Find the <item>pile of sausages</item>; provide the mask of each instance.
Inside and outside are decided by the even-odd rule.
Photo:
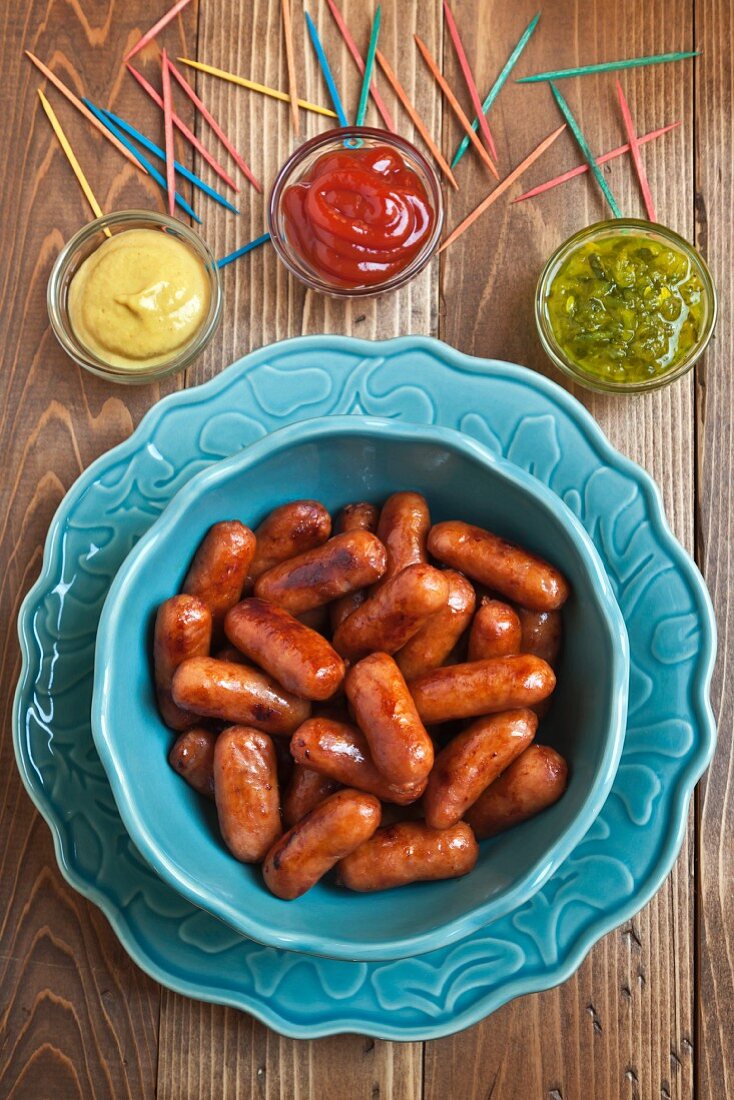
[[[276,508],[254,532],[236,519],[216,524],[208,531],[189,569],[181,592],[160,605],[155,624],[154,659],[157,700],[164,723],[180,734],[169,755],[170,764],[200,793],[215,800],[222,839],[238,861],[263,864],[264,882],[277,897],[291,900],[303,894],[334,866],[340,884],[357,891],[379,890],[416,881],[456,877],[473,870],[478,854],[477,841],[513,826],[555,802],[567,787],[567,764],[556,751],[533,741],[554,686],[562,629],[560,608],[570,593],[565,579],[554,566],[485,530],[457,520],[432,525],[427,501],[415,492],[397,492],[379,509],[368,503],[346,505],[333,523],[327,510],[317,501],[299,500]]]

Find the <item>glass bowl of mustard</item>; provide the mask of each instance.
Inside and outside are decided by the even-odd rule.
[[[187,368],[209,343],[221,319],[222,297],[220,274],[208,245],[192,230],[176,219],[154,212],[129,209],[97,218],[75,234],[58,255],[48,282],[47,301],[52,328],[62,347],[79,366],[101,377],[123,384],[144,384]]]
[[[535,305],[536,321],[543,348],[558,368],[585,387],[598,391],[627,393],[654,390],[681,378],[701,356],[713,333],[717,315],[717,297],[709,269],[697,251],[681,236],[664,226],[639,219],[627,218],[597,222],[572,236],[551,255],[538,281]]]

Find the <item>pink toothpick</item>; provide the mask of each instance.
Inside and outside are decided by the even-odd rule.
[[[172,122],[183,136],[203,158],[223,181],[235,192],[239,192],[240,188],[215,158],[177,114],[172,110]],[[138,70],[128,63],[125,64],[128,71],[159,108],[163,109],[163,99],[155,89]]]
[[[175,192],[176,188],[175,173],[175,155],[173,139],[172,108],[171,81],[166,50],[164,48],[161,53],[161,63],[163,102],[164,126],[166,161],[166,177],[169,212],[170,216],[174,218],[175,210]]]
[[[174,64],[169,58],[168,65],[170,73],[194,104],[245,175],[258,192],[262,192],[262,186],[222,129],[194,90],[185,79]]]
[[[128,61],[133,57],[166,26],[189,2],[189,0],[178,0],[171,9],[165,14],[148,30],[128,53],[124,60]]]
[[[495,162],[498,158],[494,141],[486,118],[478,91],[459,32],[456,22],[446,0],[443,0],[443,9],[446,24],[450,34],[479,125],[483,137]]]
[[[639,181],[648,217],[651,222],[657,221],[654,205],[648,181],[642,161],[639,148],[639,144],[629,106],[619,80],[616,79],[616,88],[632,158]]]

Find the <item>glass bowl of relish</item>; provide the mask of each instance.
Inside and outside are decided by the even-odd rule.
[[[636,392],[656,389],[682,377],[703,353],[713,333],[717,312],[716,292],[708,267],[694,248],[683,238],[666,227],[639,219],[627,218],[598,222],[568,238],[550,257],[539,279],[535,305],[536,322],[543,347],[558,368],[589,389],[611,392]]]

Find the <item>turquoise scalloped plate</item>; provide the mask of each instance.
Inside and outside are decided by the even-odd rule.
[[[667,528],[657,489],[647,474],[612,448],[584,408],[555,384],[518,366],[467,357],[436,341],[412,336],[378,344],[325,335],[299,338],[256,351],[203,386],[173,394],[153,407],[131,438],[96,461],[71,488],[51,524],[40,577],[23,603],[18,621],[23,661],[14,707],[14,742],[19,769],[31,797],[51,828],[60,869],[72,886],[101,907],[130,956],[149,974],[178,993],[242,1008],[285,1035],[306,1038],[352,1031],[401,1041],[434,1038],[468,1027],[517,995],[549,988],[570,976],[596,940],[639,910],[662,884],[682,843],[691,793],[713,753],[716,729],[707,693],[715,654],[715,626],[709,597],[695,565]],[[459,429],[537,477],[561,497],[582,522],[602,558],[628,629],[631,657],[628,724],[622,758],[610,795],[592,827],[543,887],[526,904],[457,943],[414,958],[372,963],[329,960],[259,945],[192,905],[163,883],[139,856],[124,829],[91,736],[90,712],[96,628],[106,593],[121,563],[178,489],[199,471],[284,424],[308,417],[360,412]]]

